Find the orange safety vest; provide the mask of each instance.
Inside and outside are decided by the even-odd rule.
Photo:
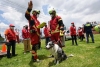
[[[6,35],[8,40],[11,41],[12,40],[16,40],[16,32],[15,34],[14,30],[8,29],[5,31],[5,35]]]

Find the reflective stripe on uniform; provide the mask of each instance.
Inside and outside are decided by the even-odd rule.
[[[57,33],[61,31],[53,31],[55,32],[51,32],[51,34]]]
[[[90,26],[90,24],[86,24],[85,26]]]
[[[59,19],[58,21],[62,20],[63,19]]]
[[[51,35],[52,34],[60,32],[58,28],[59,26],[58,24],[55,31],[51,31]]]
[[[34,51],[32,51],[32,55],[35,56],[38,54]]]
[[[64,32],[60,30],[60,36],[63,36],[64,34]]]
[[[26,11],[27,14],[30,14],[30,12]]]
[[[38,36],[40,36],[40,34],[39,34],[37,29],[38,27],[38,26],[33,25],[33,26],[35,29]],[[32,16],[31,19],[34,19]],[[35,22],[37,22],[36,19]],[[36,27],[37,27],[37,28],[36,28]]]
[[[36,32],[38,36],[40,36],[37,29],[35,25],[33,25],[33,26],[37,32]]]

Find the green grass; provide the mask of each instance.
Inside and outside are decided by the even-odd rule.
[[[78,46],[71,46],[71,40],[67,41],[66,42],[66,47],[63,48],[66,54],[68,55],[73,54],[74,56],[75,57],[71,57],[57,65],[56,66],[53,62],[54,58],[49,58],[47,57],[51,54],[50,53],[49,51],[45,49],[44,40],[42,40],[42,49],[40,50],[38,50],[38,54],[41,61],[40,63],[34,62],[30,62],[31,58],[31,53],[23,54],[23,45],[22,43],[18,44],[17,43],[16,49],[16,53],[19,55],[15,57],[10,58],[12,59],[5,58],[7,57],[0,58],[0,67],[100,67],[100,34],[96,35],[94,35],[95,39],[95,43],[90,43],[88,45],[85,41],[85,38],[83,42],[80,42],[78,39]],[[90,41],[91,42],[91,38]]]

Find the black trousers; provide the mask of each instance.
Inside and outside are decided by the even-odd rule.
[[[38,49],[42,48],[41,47],[41,40],[38,44]]]
[[[33,51],[37,52],[38,46],[38,44],[34,44],[36,45],[32,45],[32,50],[35,50]]]
[[[47,45],[50,40],[50,37],[46,37],[45,40],[45,44]]]
[[[34,53],[36,53],[37,56],[37,54],[38,44],[34,44],[33,46],[32,44],[32,52],[33,50],[32,54],[32,58],[31,58],[33,61],[36,60],[34,56]],[[34,52],[34,51],[35,51],[36,52]]]
[[[74,45],[74,40],[77,46],[78,45],[77,42],[77,40],[76,35],[71,35],[72,39],[72,45]]]
[[[14,40],[10,41],[9,42],[7,45],[7,57],[11,57],[10,50],[12,46],[12,56],[16,55],[15,54],[15,49],[16,41]]]
[[[94,38],[93,33],[86,33],[86,39],[88,44],[89,42],[89,34],[91,38],[93,43],[94,43]]]
[[[81,35],[80,37],[80,41],[83,41],[84,37],[84,35]]]

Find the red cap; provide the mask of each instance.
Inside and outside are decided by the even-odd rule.
[[[12,24],[8,25],[11,27],[16,27]]]
[[[74,22],[70,23],[73,24],[74,24]]]

